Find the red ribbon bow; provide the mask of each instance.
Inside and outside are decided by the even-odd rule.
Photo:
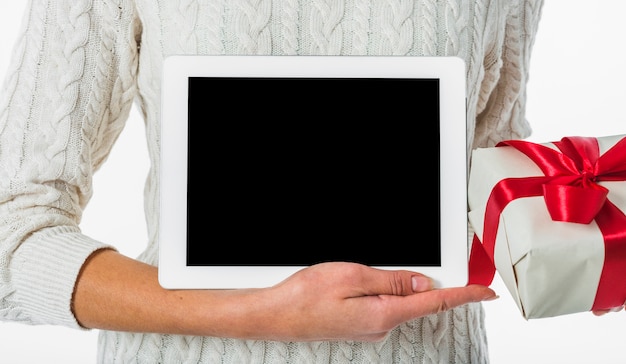
[[[605,259],[592,310],[613,308],[623,305],[626,300],[626,215],[607,198],[608,190],[596,182],[603,181],[626,181],[626,138],[623,138],[604,154],[600,155],[597,139],[584,137],[567,137],[558,142],[553,143],[560,151],[538,144],[517,140],[501,142],[497,146],[511,146],[525,154],[542,170],[544,176],[502,179],[492,190],[486,206],[482,244],[475,234],[470,257],[469,284],[491,285],[495,273],[494,254],[496,237],[500,215],[508,203],[518,198],[537,196],[543,196],[552,220],[587,224],[595,219],[604,239],[605,251]]]

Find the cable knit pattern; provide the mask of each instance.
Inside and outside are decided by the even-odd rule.
[[[237,54],[270,54],[272,46],[271,33],[268,27],[268,23],[271,13],[271,0],[238,0],[232,2],[236,3],[234,11],[235,15],[233,20],[234,30],[237,36],[236,40],[238,45]]]
[[[439,19],[437,14],[438,10],[437,0],[425,0],[420,2],[418,7],[419,11],[418,17],[421,31],[421,46],[419,49],[418,54],[430,56],[437,54],[436,44],[437,46],[437,32]]]
[[[386,0],[375,3],[379,6],[380,22],[381,27],[380,32],[382,37],[379,50],[376,52],[380,54],[403,55],[407,55],[413,44],[414,25],[412,16],[414,1],[410,0],[404,0],[400,1],[394,0]]]
[[[281,34],[282,38],[276,42],[282,50],[281,55],[297,55],[299,47],[299,31],[298,27],[299,17],[298,0],[287,0],[282,3],[282,6],[278,7],[277,13],[279,14],[283,30]]]
[[[343,31],[342,20],[344,15],[345,5],[345,0],[311,0],[312,4],[308,21],[304,20],[308,24],[310,33],[313,40],[307,53],[325,55],[340,55],[343,45]]]
[[[459,56],[467,65],[467,117],[468,151],[475,147],[492,145],[503,139],[525,137],[531,132],[524,114],[529,59],[541,11],[541,0],[98,0],[31,0],[3,87],[0,102],[0,319],[35,324],[51,324],[79,328],[71,309],[71,298],[77,276],[88,255],[110,243],[93,240],[79,230],[82,213],[92,194],[92,176],[106,159],[125,123],[133,101],[144,118],[151,167],[145,185],[145,210],[149,242],[138,259],[151,264],[157,264],[160,126],[160,82],[163,57],[174,54],[400,55]],[[385,340],[377,343],[345,342],[292,343],[101,331],[97,355],[100,363],[484,363],[489,361],[482,305],[470,304],[447,312],[408,322],[393,330]]]

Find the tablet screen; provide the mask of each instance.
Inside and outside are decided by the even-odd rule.
[[[439,80],[423,78],[316,78],[294,77],[189,77],[188,90],[187,266],[285,266],[309,265],[327,261],[350,261],[376,266],[437,266],[441,264],[439,165]],[[419,254],[410,254],[411,249],[419,246]]]

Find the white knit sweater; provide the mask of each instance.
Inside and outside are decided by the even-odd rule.
[[[53,324],[79,328],[69,305],[77,274],[89,254],[111,242],[98,242],[82,234],[79,225],[83,211],[92,194],[92,176],[105,160],[124,125],[133,101],[137,103],[145,118],[151,168],[146,182],[145,205],[149,243],[139,259],[156,265],[159,182],[159,101],[162,58],[170,54],[379,55],[457,55],[467,63],[467,114],[468,148],[491,145],[503,139],[526,137],[530,131],[524,116],[529,59],[543,0],[179,0],[31,0],[0,99],[0,318],[32,324]],[[481,305],[474,304],[400,325],[382,343],[336,342],[296,343],[245,341],[219,338],[101,332],[98,356],[100,363],[306,363],[353,362],[376,363],[487,363],[488,355]]]

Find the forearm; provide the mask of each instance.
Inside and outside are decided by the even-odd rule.
[[[78,322],[85,327],[120,331],[165,333],[191,335],[242,337],[256,336],[260,333],[248,326],[255,323],[248,320],[249,315],[258,309],[252,306],[251,290],[168,290],[161,287],[158,282],[156,267],[126,257],[112,250],[100,250],[92,255],[85,265],[79,276],[73,299],[73,309]]]

